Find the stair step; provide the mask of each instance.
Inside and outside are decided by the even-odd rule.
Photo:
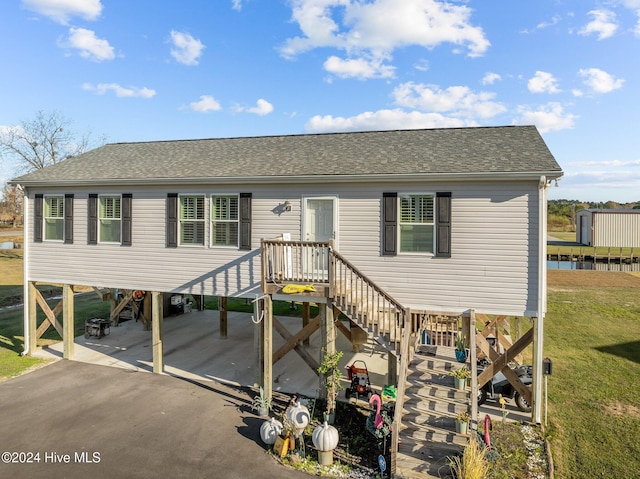
[[[452,477],[447,459],[444,458],[435,463],[431,463],[425,462],[423,458],[414,455],[409,453],[402,453],[398,452],[396,463],[397,464],[395,477],[402,479],[446,479]]]
[[[409,438],[403,438],[399,445],[398,451],[404,454],[412,455],[415,459],[421,459],[432,464],[437,463],[446,464],[448,457],[453,456],[459,453],[463,450],[463,446],[455,444],[442,443],[432,442],[416,441]]]
[[[435,401],[430,402],[425,402],[405,403],[403,407],[403,415],[412,416],[425,416],[442,415],[448,417],[455,417],[458,413],[469,410],[467,404],[455,403],[446,403]]]
[[[400,433],[402,440],[412,440],[418,442],[435,442],[443,444],[447,444],[456,445],[462,447],[466,445],[468,437],[466,434],[462,434],[455,432],[455,426],[452,420],[451,424],[451,428],[448,430],[437,428],[427,428],[418,423],[403,423]]]
[[[450,384],[444,384],[446,385],[429,383],[429,381],[416,381],[416,377],[414,375],[406,381],[407,397],[416,398],[429,398],[456,399],[454,400],[464,401],[468,400],[470,393],[469,389],[461,390],[452,388]]]

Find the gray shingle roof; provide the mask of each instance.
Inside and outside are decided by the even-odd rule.
[[[560,177],[562,171],[534,126],[508,126],[504,127],[487,127],[297,135],[109,144],[49,167],[14,179],[14,183],[33,184],[68,184],[88,182],[150,181],[167,182],[190,178],[202,180],[231,178],[282,177],[288,178],[334,176],[356,177],[365,176],[468,174],[502,174],[537,173]]]

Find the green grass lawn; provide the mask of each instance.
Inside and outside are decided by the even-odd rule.
[[[640,288],[605,288],[593,286],[550,291],[548,303],[549,310],[546,321],[545,354],[553,359],[553,375],[549,377],[549,431],[557,475],[561,478],[610,478],[639,477],[640,467]]]

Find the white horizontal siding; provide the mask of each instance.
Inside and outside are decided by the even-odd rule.
[[[211,295],[252,296],[260,291],[260,239],[277,237],[289,232],[293,240],[300,240],[302,197],[336,195],[339,203],[338,250],[362,271],[407,307],[425,309],[462,310],[473,308],[481,312],[520,315],[535,312],[537,301],[537,183],[505,185],[497,184],[466,183],[461,185],[451,184],[415,185],[329,185],[325,186],[291,185],[213,188],[209,187],[177,188],[171,192],[216,194],[252,192],[252,251],[240,251],[234,248],[189,247],[165,248],[165,213],[166,189],[145,188],[116,191],[108,189],[84,189],[45,192],[74,193],[74,245],[49,242],[30,244],[28,280]],[[430,255],[400,254],[394,257],[380,257],[381,204],[382,192],[452,192],[452,258],[435,258]],[[133,193],[132,247],[105,244],[87,245],[87,198],[89,193]],[[292,211],[284,212],[279,208],[288,199]]]

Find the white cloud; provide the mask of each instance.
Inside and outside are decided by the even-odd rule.
[[[591,88],[594,93],[608,93],[619,88],[623,87],[624,79],[618,79],[606,72],[597,68],[589,68],[587,69],[580,69],[578,73],[580,76],[584,78],[584,84]]]
[[[476,126],[475,122],[454,118],[447,117],[438,113],[407,112],[400,109],[390,110],[386,109],[373,112],[366,112],[350,117],[334,117],[330,115],[323,116],[317,115],[311,118],[305,126],[307,132],[363,131],[380,130],[411,129],[439,128],[454,127]]]
[[[63,24],[67,24],[72,17],[79,17],[88,20],[96,20],[100,15],[103,7],[100,0],[22,0],[23,7],[40,14],[46,16],[59,23]]]
[[[235,10],[240,11],[242,8],[242,1],[240,0],[232,0],[232,8]]]
[[[82,88],[87,91],[91,91],[99,95],[103,95],[110,91],[114,93],[118,97],[132,97],[151,98],[156,95],[156,91],[145,87],[141,88],[135,87],[131,87],[125,88],[116,83],[102,83],[95,85],[88,83],[83,83]]]
[[[394,76],[395,68],[391,66],[381,64],[380,60],[369,61],[365,59],[350,59],[344,60],[335,56],[331,56],[324,62],[324,69],[328,72],[333,74],[341,78],[355,78],[359,79],[378,78],[391,78]]]
[[[593,20],[579,30],[579,34],[583,35],[598,34],[598,40],[602,40],[610,37],[614,35],[618,27],[616,19],[615,13],[609,10],[600,9],[602,10],[593,10],[588,13],[593,17]]]
[[[298,24],[302,32],[301,36],[287,39],[280,50],[282,57],[292,58],[304,52],[317,48],[330,47],[345,51],[350,59],[362,57],[372,65],[382,65],[382,60],[388,60],[395,49],[410,46],[420,46],[431,49],[444,43],[450,43],[458,47],[466,47],[469,56],[475,57],[484,54],[490,44],[481,27],[470,24],[471,10],[467,6],[438,2],[434,0],[374,0],[366,2],[355,0],[292,0],[292,20]]]
[[[218,111],[222,109],[221,105],[212,96],[206,95],[201,95],[199,101],[190,103],[189,108],[195,111],[204,113],[212,111]]]
[[[519,125],[534,125],[539,129],[541,133],[573,128],[577,116],[570,113],[565,112],[561,104],[555,102],[551,102],[534,110],[524,106],[518,106],[518,112],[521,116],[514,120],[512,124]]]
[[[82,28],[70,28],[69,33],[67,38],[58,42],[60,47],[76,49],[81,57],[98,62],[106,60],[111,60],[115,58],[115,54],[114,49],[107,40],[97,38],[94,31]]]
[[[481,83],[484,85],[490,85],[502,79],[500,75],[496,73],[491,72],[487,72],[483,78],[482,77]]]
[[[475,93],[465,86],[452,86],[442,90],[436,85],[416,84],[412,82],[407,82],[395,88],[392,94],[397,105],[427,112],[446,112],[455,117],[478,118],[491,118],[507,110],[501,103],[493,101],[495,94],[488,92]]]
[[[200,40],[194,38],[191,34],[184,32],[179,32],[172,30],[170,34],[173,47],[171,50],[171,54],[177,62],[190,66],[197,65],[200,57],[205,46]]]
[[[569,166],[592,167],[640,167],[640,159],[636,160],[628,160],[630,161],[614,160],[590,161],[570,162],[566,164]]]
[[[272,112],[274,109],[273,105],[264,99],[260,99],[256,102],[256,106],[248,108],[244,107],[237,106],[235,111],[242,112],[246,112],[256,114],[260,116],[264,116]]]
[[[536,71],[535,75],[528,82],[528,88],[530,92],[535,93],[559,93],[561,90],[557,86],[557,80],[551,73],[540,71]]]

